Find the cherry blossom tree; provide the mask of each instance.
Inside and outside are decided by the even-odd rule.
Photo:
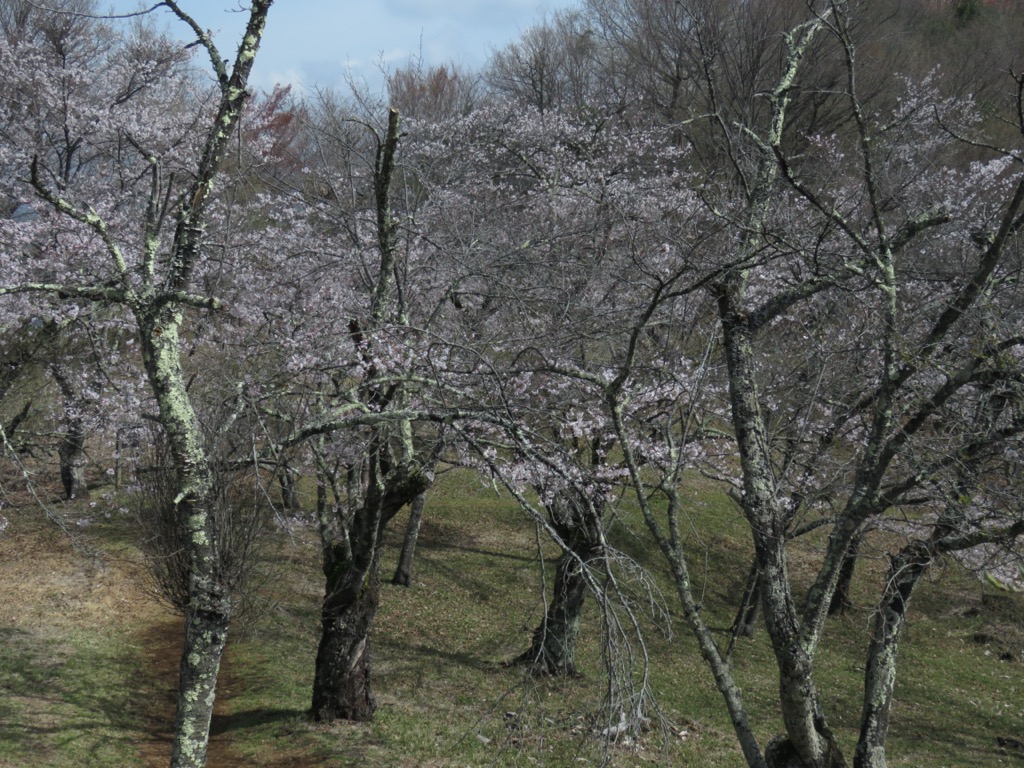
[[[272,0],[253,1],[241,44],[233,61],[223,58],[208,34],[174,1],[160,3],[195,34],[197,46],[208,56],[213,78],[212,93],[187,68],[179,46],[150,35],[137,38],[139,45],[116,45],[106,50],[102,77],[92,88],[67,91],[67,84],[94,82],[97,71],[67,58],[54,61],[29,41],[15,55],[5,47],[5,81],[18,93],[35,93],[34,104],[48,104],[49,110],[33,109],[24,101],[7,102],[21,113],[20,124],[40,123],[39,137],[63,136],[59,144],[5,143],[5,163],[20,164],[20,178],[35,196],[38,219],[31,226],[7,228],[12,238],[32,238],[42,229],[61,233],[47,238],[46,258],[10,260],[1,296],[42,295],[65,301],[116,307],[131,319],[137,338],[141,366],[145,371],[177,474],[176,519],[186,535],[189,569],[189,593],[172,766],[204,766],[217,674],[231,616],[231,602],[218,573],[214,493],[210,461],[182,367],[182,336],[187,312],[221,307],[218,297],[193,290],[197,275],[207,263],[204,236],[222,159],[235,133],[247,95],[246,86]],[[81,157],[100,154],[105,162],[72,181],[66,170],[76,168]],[[77,24],[89,20],[77,8],[60,11]]]
[[[39,8],[29,3],[11,0],[0,8],[5,57],[27,56],[41,68],[33,74],[23,67],[6,81],[5,97],[9,101],[3,115],[8,182],[4,190],[4,213],[10,230],[30,230],[40,215],[27,202],[26,190],[14,180],[25,170],[20,158],[7,154],[15,145],[60,159],[53,167],[54,183],[65,188],[78,183],[101,166],[101,155],[87,145],[74,104],[92,99],[91,86],[73,74],[105,65],[110,59],[105,47],[117,36],[113,27],[86,19],[94,4],[80,0],[62,3],[56,10]],[[111,316],[79,305],[52,303],[45,307],[36,305],[29,314],[11,306],[11,330],[5,370],[8,389],[19,376],[34,376],[36,384],[48,377],[55,383],[61,403],[53,419],[62,482],[68,499],[85,495],[86,434],[103,431],[97,406],[102,388],[96,370],[95,341],[111,327]],[[35,239],[16,238],[9,244],[27,260],[46,258],[49,245],[41,226]],[[11,426],[25,426],[32,409],[27,401]],[[45,413],[41,397],[33,412]],[[42,369],[26,365],[33,360],[42,363]],[[55,78],[42,87],[47,74]],[[112,97],[105,93],[99,100]]]
[[[992,148],[988,159],[967,165],[950,131],[971,121],[956,105],[913,87],[889,118],[875,117],[859,89],[857,54],[848,8],[828,4],[785,37],[785,68],[766,98],[772,111],[762,124],[714,116],[734,154],[741,193],[726,188],[706,194],[731,222],[735,267],[708,286],[716,305],[728,382],[730,418],[740,462],[737,495],[751,532],[762,591],[761,601],[779,672],[781,712],[786,732],[762,753],[741,721],[742,704],[724,681],[729,661],[708,643],[705,650],[728,701],[749,764],[824,766],[845,764],[816,687],[814,658],[845,559],[864,529],[909,506],[930,505],[942,521],[951,513],[957,524],[939,523],[893,556],[893,569],[883,591],[868,653],[861,738],[854,757],[856,765],[882,765],[900,627],[917,577],[943,552],[991,538],[1012,541],[1021,532],[1021,510],[1005,506],[984,525],[980,507],[969,513],[932,485],[952,470],[951,487],[989,475],[1021,432],[1011,394],[1021,373],[1014,352],[1020,340],[1012,312],[992,314],[993,302],[1017,306],[1015,291],[999,281],[998,272],[1016,259],[1013,238],[1021,223],[1020,171],[1016,151]],[[846,100],[856,140],[820,137],[798,159],[785,145],[789,100],[811,40],[819,35],[835,46],[847,63]],[[805,597],[797,594],[789,575],[788,548],[794,525],[811,523],[816,501],[829,495],[834,509],[821,519],[830,534],[816,579]],[[792,373],[772,381],[770,368],[784,364]],[[923,276],[942,270],[945,280],[938,286]],[[786,353],[793,332],[805,337]]]
[[[985,543],[1011,548],[1021,533],[1021,509],[1001,489],[1014,472],[1019,438],[1019,297],[1010,274],[1018,260],[1021,212],[1019,147],[974,138],[981,126],[962,101],[947,99],[934,81],[910,82],[899,99],[879,98],[863,82],[859,55],[866,30],[856,9],[828,3],[802,9],[806,19],[775,39],[758,37],[762,50],[756,109],[721,93],[741,78],[747,54],[715,15],[688,14],[678,29],[692,46],[687,88],[700,97],[678,103],[679,134],[693,137],[694,154],[673,161],[690,172],[706,215],[694,230],[678,229],[664,267],[645,273],[661,278],[647,292],[649,314],[633,310],[618,321],[634,342],[609,347],[605,379],[567,364],[549,367],[590,383],[596,394],[587,424],[610,423],[637,503],[673,575],[686,618],[717,681],[749,765],[845,765],[815,682],[815,657],[840,580],[859,542],[879,529],[912,531],[905,548],[888,549],[894,567],[880,591],[876,624],[866,652],[865,702],[856,765],[883,765],[899,635],[916,581],[941,555]],[[688,466],[726,482],[749,524],[756,559],[753,575],[778,667],[783,734],[762,749],[750,724],[729,656],[701,617],[680,532],[684,511],[679,489]],[[654,319],[682,294],[711,300],[688,322],[708,333],[706,342],[675,351],[696,372],[678,392],[663,395],[680,417],[661,430],[635,429],[629,416]],[[806,71],[823,57],[839,67],[827,100],[835,115],[815,133],[800,135],[808,115],[796,107],[813,102],[818,73]],[[807,595],[790,581],[788,560],[801,535],[816,532],[828,542]],[[547,236],[536,212],[516,236],[527,257]],[[740,465],[715,458],[725,440],[734,441]],[[576,312],[585,302],[577,292],[565,306]],[[1016,125],[1021,111],[1013,104],[1005,116]],[[520,154],[540,166],[541,152]],[[730,429],[708,429],[722,418]],[[505,222],[517,209],[506,202]],[[656,242],[636,240],[656,252]]]
[[[304,144],[306,172],[292,179],[288,191],[270,196],[267,209],[275,233],[272,251],[264,248],[265,236],[253,240],[265,263],[251,265],[251,285],[258,285],[261,302],[249,306],[250,335],[259,339],[264,359],[277,360],[279,371],[246,396],[255,410],[277,426],[260,454],[272,461],[307,467],[317,481],[317,522],[321,540],[325,589],[321,612],[321,637],[313,676],[312,717],[322,722],[371,719],[376,706],[372,690],[371,630],[380,598],[379,573],[385,528],[403,507],[421,497],[433,480],[432,468],[445,444],[435,425],[447,409],[428,410],[437,361],[428,348],[433,274],[419,262],[416,190],[400,164],[401,131],[398,110],[389,110],[383,125],[361,105],[346,103],[334,94],[324,91],[307,111]]]
[[[81,488],[82,402],[113,413],[111,390],[93,386],[99,365],[132,407],[115,409],[136,423],[144,406],[154,409],[174,472],[167,520],[184,555],[178,597],[187,617],[172,765],[203,766],[219,662],[234,609],[220,477],[244,463],[280,477],[290,499],[297,471],[315,475],[325,589],[310,711],[314,720],[368,720],[374,713],[371,649],[384,531],[403,507],[422,503],[439,459],[474,466],[503,485],[562,550],[544,616],[519,659],[538,674],[572,674],[585,598],[598,604],[611,680],[608,736],[645,725],[648,713],[643,627],[666,620],[665,600],[642,569],[616,549],[611,530],[629,510],[638,509],[751,766],[829,768],[846,764],[815,673],[828,616],[865,545],[890,559],[866,640],[864,706],[854,765],[883,767],[900,639],[915,586],[939,558],[1014,553],[1024,522],[1017,496],[1022,429],[1020,237],[1024,221],[1022,78],[1013,76],[1001,132],[945,92],[940,76],[908,78],[898,98],[862,52],[874,22],[865,9],[838,2],[678,3],[602,0],[533,30],[495,58],[488,80],[513,100],[481,99],[460,71],[397,72],[390,87],[421,119],[400,122],[398,111],[343,105],[326,91],[315,104],[297,105],[280,89],[245,112],[248,78],[272,0],[253,2],[238,54],[229,63],[176,1],[158,3],[190,29],[210,71],[198,75],[186,50],[142,25],[129,33],[92,17],[89,3],[70,0],[33,28],[34,4],[0,2],[4,197],[0,397],[14,373],[38,362],[14,341],[18,331],[61,348],[102,335],[89,354],[41,358],[65,399],[62,455],[70,494]],[[724,645],[702,613],[685,539],[686,485],[698,472],[727,490],[747,522],[754,559],[741,609],[757,600],[773,650],[779,679],[780,736],[762,745],[734,674],[735,636]],[[796,548],[815,570],[807,592],[789,574]],[[23,418],[13,405],[1,425],[4,446]],[[142,380],[150,393],[143,407],[134,385]]]
[[[627,412],[640,425],[659,418],[672,396],[658,391],[687,382],[695,329],[683,331],[694,318],[679,290],[699,263],[699,242],[684,244],[681,233],[695,234],[707,220],[689,174],[680,172],[681,152],[663,131],[637,129],[613,117],[575,115],[496,104],[467,117],[431,128],[422,178],[431,202],[421,214],[433,245],[455,274],[445,307],[452,324],[449,337],[466,371],[476,374],[461,385],[483,408],[496,408],[514,427],[496,424],[493,435],[473,438],[482,471],[495,474],[563,549],[545,614],[519,659],[535,674],[572,674],[576,667],[575,646],[585,594],[595,593],[607,642],[622,650],[628,634],[639,644],[635,614],[617,612],[625,605],[661,604],[660,598],[638,597],[652,586],[608,540],[609,513],[617,506],[625,473],[620,461],[609,458],[621,449],[608,412],[606,394],[630,348],[638,362],[629,387]],[[620,663],[628,656],[610,652],[605,658],[615,682],[609,729],[618,732],[621,717],[636,725],[644,716],[643,669],[638,689]],[[665,347],[677,329],[686,341],[670,355]],[[649,445],[650,424],[628,437]]]

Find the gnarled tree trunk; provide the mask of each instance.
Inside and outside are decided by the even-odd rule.
[[[529,666],[531,674],[536,676],[551,675],[575,676],[577,672],[575,664],[575,649],[580,627],[580,619],[586,594],[587,586],[583,570],[586,560],[582,560],[578,554],[566,552],[559,558],[552,596],[542,622],[535,628],[531,646],[511,663]]]
[[[380,548],[375,546],[368,559],[357,562],[344,545],[335,545],[325,552],[324,565],[326,591],[321,613],[321,637],[317,653],[311,714],[316,722],[332,722],[336,720],[367,721],[371,719],[376,707],[371,686],[371,662],[370,629],[379,605],[379,572]]]
[[[510,663],[528,665],[532,675],[576,675],[575,650],[580,628],[580,620],[588,586],[586,569],[603,555],[601,529],[604,506],[603,499],[590,500],[581,490],[571,487],[558,492],[548,505],[551,524],[567,548],[558,561],[552,594],[543,619],[534,631],[531,646]]]
[[[367,490],[360,504],[347,519],[342,519],[342,504],[335,505],[336,519],[327,519],[326,505],[321,505],[321,533],[324,557],[325,593],[321,613],[321,637],[317,654],[310,715],[316,722],[332,722],[338,719],[366,721],[372,718],[375,707],[371,684],[370,632],[379,604],[379,575],[383,533],[387,524],[401,508],[425,491],[429,480],[424,474],[410,473],[402,467],[388,471],[388,461],[381,456],[387,449],[378,447],[379,453],[372,456]]]

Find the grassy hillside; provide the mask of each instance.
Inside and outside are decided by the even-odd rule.
[[[740,766],[742,761],[718,694],[679,618],[667,582],[662,583],[674,626],[646,626],[652,669],[650,684],[661,709],[649,732],[636,742],[608,747],[594,733],[606,724],[599,616],[591,601],[584,628],[582,679],[532,682],[500,663],[525,650],[531,629],[542,616],[541,558],[550,571],[554,554],[515,507],[465,474],[443,475],[428,505],[411,589],[385,587],[374,640],[379,715],[371,725],[312,726],[305,721],[317,637],[320,585],[316,538],[311,530],[275,531],[259,592],[245,623],[237,628],[223,669],[209,762],[213,766],[354,766],[657,765]],[[132,516],[112,489],[96,488],[90,501],[56,502],[56,488],[36,491],[73,535],[45,519],[37,501],[7,487],[5,513],[10,525],[0,535],[0,643],[0,766],[164,766],[169,759],[181,622],[152,597],[146,586]],[[1024,663],[1021,658],[1023,604],[948,565],[919,590],[902,652],[889,765],[907,767],[1024,765],[1024,752],[1005,739],[1024,739]],[[728,502],[708,487],[693,491],[691,540],[696,571],[706,576],[705,608],[714,626],[728,627],[750,558],[742,524]],[[820,658],[819,683],[841,740],[851,751],[856,735],[863,656],[872,596],[885,565],[868,550],[855,587],[859,608],[832,622]],[[766,739],[778,728],[771,651],[762,635],[739,643],[734,657],[747,704]],[[656,571],[659,563],[635,522],[626,517],[615,526],[616,545]],[[383,572],[389,578],[399,542],[396,535]],[[815,541],[800,544],[812,556]]]

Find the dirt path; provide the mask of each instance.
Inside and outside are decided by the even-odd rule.
[[[51,659],[40,649],[24,661],[28,675],[32,665],[48,663],[56,669],[75,654],[75,649],[65,638],[81,628],[133,639],[121,650],[142,662],[125,658],[124,670],[133,670],[127,679],[117,681],[128,694],[118,698],[96,688],[60,693],[73,683],[61,680],[55,671],[38,693],[28,688],[19,688],[20,706],[31,712],[33,725],[50,729],[82,727],[67,718],[94,723],[87,706],[79,703],[78,712],[58,717],[53,713],[63,695],[84,700],[90,696],[111,706],[110,718],[137,750],[140,766],[164,768],[170,761],[183,630],[182,621],[145,591],[144,567],[137,558],[106,554],[98,561],[87,556],[83,537],[81,549],[63,532],[29,506],[26,515],[17,517],[0,538],[0,582],[4,587],[4,599],[0,601],[0,633],[18,639],[24,649],[50,648]],[[227,768],[249,765],[232,752],[230,732],[211,739],[209,765]],[[219,683],[215,716],[229,705],[233,685],[230,658],[227,654]],[[96,663],[115,664],[116,657],[100,656]],[[37,749],[46,750],[42,737]]]
[[[169,764],[172,747],[172,732],[175,713],[178,667],[178,662],[181,656],[181,620],[175,617],[151,626],[145,631],[143,640],[146,651],[147,679],[143,681],[150,695],[146,696],[142,719],[145,731],[140,747],[141,764],[151,768],[163,767]]]
[[[147,592],[142,556],[112,528],[100,530],[87,503],[50,502],[79,535],[71,537],[43,516],[30,498],[21,509],[9,504],[2,509],[10,524],[0,537],[0,644],[5,645],[6,666],[0,664],[0,688],[16,715],[0,725],[0,731],[24,746],[14,747],[33,757],[31,763],[20,757],[12,763],[0,757],[1,764],[71,764],[73,759],[60,754],[59,738],[72,739],[90,764],[100,765],[103,744],[116,744],[133,755],[131,765],[165,768],[170,762],[184,622]],[[233,768],[253,765],[235,748],[253,722],[252,713],[238,712],[236,699],[245,689],[244,670],[234,663],[230,644],[222,664],[208,756],[210,768]],[[284,742],[270,746],[257,762],[277,768],[303,768],[323,763]],[[95,547],[105,552],[99,559],[89,556]]]
[[[143,766],[161,768],[169,764],[172,747],[172,734],[175,715],[179,667],[183,640],[183,626],[180,618],[173,617],[147,628],[145,635],[145,645],[147,649],[147,668],[151,671],[147,683],[152,695],[145,698],[148,703],[144,716],[146,733],[140,749]],[[208,749],[207,764],[219,768],[242,768],[251,764],[233,751],[229,733],[217,733],[217,721],[225,717],[224,712],[230,709],[230,704],[236,683],[232,671],[229,646],[222,661],[218,682],[212,733]]]

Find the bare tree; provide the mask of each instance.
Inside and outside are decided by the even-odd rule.
[[[485,75],[488,86],[496,93],[542,112],[550,110],[614,109],[614,101],[608,80],[612,69],[602,60],[599,44],[585,17],[579,11],[571,9],[555,13],[550,20],[545,20],[527,29],[519,39],[492,53]]]
[[[483,99],[479,77],[454,65],[438,65],[434,67],[426,67],[421,60],[391,72],[387,79],[388,98],[392,107],[398,110],[407,119],[435,121],[465,115],[479,107]]]

